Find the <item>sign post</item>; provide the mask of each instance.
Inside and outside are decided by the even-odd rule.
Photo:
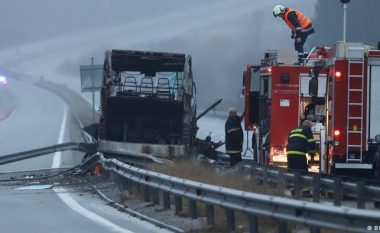
[[[91,77],[92,89],[91,87],[92,91],[92,122],[95,122],[95,106],[94,89],[94,57],[92,57],[91,60]]]
[[[81,89],[81,92],[92,92],[92,121],[95,122],[95,91],[100,91],[101,89],[103,70],[103,66],[101,65],[95,65],[94,63],[94,59],[92,56],[91,61],[91,65],[88,65],[80,66]]]

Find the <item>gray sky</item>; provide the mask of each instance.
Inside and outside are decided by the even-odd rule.
[[[377,46],[378,41],[380,41],[379,15],[380,9],[380,0],[352,0],[347,6],[347,32],[346,36],[348,41],[364,43],[368,45]],[[320,44],[324,43],[330,45],[343,38],[343,9],[339,0],[318,0],[316,7],[316,11],[314,25],[317,31],[310,42],[314,44]]]
[[[0,5],[0,14],[2,38],[0,49],[7,49],[11,47],[17,47],[21,58],[24,50],[23,46],[28,44],[52,40],[56,38],[61,38],[60,44],[56,44],[57,49],[61,46],[68,50],[68,45],[76,34],[76,40],[81,37],[93,36],[96,43],[91,49],[77,55],[62,56],[60,64],[55,68],[57,73],[75,77],[72,81],[79,82],[78,66],[89,63],[89,57],[94,56],[98,64],[102,62],[105,50],[110,48],[146,50],[190,53],[193,58],[193,69],[197,85],[199,104],[202,108],[219,98],[224,98],[223,108],[233,105],[241,108],[243,100],[239,98],[243,71],[248,63],[258,63],[266,49],[280,49],[293,50],[293,43],[290,37],[290,31],[282,20],[273,17],[272,12],[273,5],[282,4],[299,9],[312,18],[314,14],[315,0],[296,0],[292,1],[266,0],[195,0],[191,1],[179,0],[72,0],[1,0]],[[45,68],[42,63],[41,67],[33,67],[41,70],[41,74]],[[116,41],[123,38],[124,42]]]

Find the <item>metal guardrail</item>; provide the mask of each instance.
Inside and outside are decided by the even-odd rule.
[[[60,151],[71,150],[75,150],[88,153],[95,153],[97,150],[97,144],[79,143],[70,142],[68,143],[64,143],[37,149],[20,152],[6,155],[0,156],[0,165],[1,165],[18,161],[26,159],[38,157],[47,154],[54,153]]]
[[[174,195],[176,213],[182,212],[182,198],[186,198],[190,200],[189,212],[192,218],[197,218],[197,201],[206,203],[207,221],[210,224],[214,223],[214,206],[222,207],[226,209],[227,222],[229,230],[235,230],[234,211],[239,211],[248,215],[251,232],[258,232],[258,216],[270,217],[275,219],[279,222],[278,227],[280,232],[287,232],[287,221],[303,224],[310,226],[313,232],[319,232],[321,229],[326,228],[356,232],[368,232],[369,226],[376,226],[380,221],[380,213],[376,211],[324,205],[310,202],[270,196],[261,194],[245,192],[227,188],[192,181],[153,172],[127,165],[115,159],[105,159],[101,153],[97,153],[84,163],[82,169],[85,170],[100,160],[105,169],[114,173],[125,179],[142,186],[144,199],[146,201],[152,200],[154,204],[159,204],[158,195],[159,190],[163,193],[163,203],[165,208],[170,208],[170,195]],[[295,173],[273,170],[263,168],[263,182],[270,182],[276,173],[278,177],[282,177],[293,180],[294,187],[296,194],[301,182],[312,183],[314,187],[322,187],[326,186],[329,190],[333,190],[341,196],[342,187],[348,190],[360,190],[355,193],[360,193],[364,192],[375,196],[379,194],[380,188],[375,186],[367,185],[358,184],[350,182],[345,182],[323,178],[319,178],[320,183],[315,176],[302,175],[299,173]],[[313,201],[318,201],[314,196]],[[261,170],[255,168],[254,171]],[[276,182],[280,182],[279,178]]]
[[[367,232],[367,227],[377,225],[380,221],[380,212],[371,210],[362,210],[354,208],[345,207],[329,206],[310,202],[241,191],[192,181],[166,175],[134,167],[123,163],[115,159],[106,159],[100,154],[102,164],[105,169],[119,175],[121,177],[135,183],[143,186],[144,194],[143,192],[144,200],[151,200],[155,203],[158,197],[157,192],[159,191],[163,192],[163,197],[164,207],[170,206],[169,197],[170,194],[175,196],[175,207],[182,210],[182,198],[186,198],[190,200],[190,214],[193,218],[197,218],[196,207],[196,201],[198,201],[206,203],[207,215],[207,223],[213,223],[214,213],[213,206],[218,206],[226,209],[227,219],[228,225],[230,230],[235,230],[234,215],[233,211],[238,211],[247,214],[250,222],[251,232],[258,232],[258,225],[257,216],[263,216],[272,218],[280,221],[279,227],[280,231],[286,230],[287,222],[291,222],[305,224],[311,227],[315,231],[319,231],[320,228],[326,228],[356,232]]]
[[[307,186],[311,191],[313,202],[320,202],[320,193],[329,193],[332,195],[334,206],[341,206],[344,197],[354,198],[357,203],[357,208],[364,209],[366,201],[380,201],[380,183],[368,180],[361,180],[347,177],[328,175],[316,173],[309,173],[297,171],[293,171],[285,169],[262,165],[252,164],[246,170],[258,179],[264,184],[273,183],[277,184],[281,188],[288,186],[293,187],[293,194],[295,198],[301,197],[301,190]]]

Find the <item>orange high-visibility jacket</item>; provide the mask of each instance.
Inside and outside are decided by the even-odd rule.
[[[297,18],[300,24],[301,30],[303,30],[309,26],[311,22],[311,20],[304,15],[299,11],[294,9],[290,9],[284,13],[284,19],[287,25],[291,28],[293,32],[296,32],[296,29],[294,25],[292,24],[288,18],[288,14],[294,12],[297,14]]]

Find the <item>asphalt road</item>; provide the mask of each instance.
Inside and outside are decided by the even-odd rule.
[[[0,220],[1,232],[11,233],[16,232],[71,232],[90,233],[105,232],[168,232],[152,225],[120,212],[108,206],[95,195],[84,199],[79,197],[89,194],[71,193],[60,184],[55,183],[45,189],[38,186],[31,190],[19,190],[24,187],[32,184],[23,184],[15,185],[0,183],[0,196],[1,216]],[[28,150],[60,143],[79,140],[79,133],[75,124],[65,103],[51,92],[26,83],[10,79],[9,88],[14,97],[14,110],[10,116],[0,122],[0,156],[21,151]],[[33,170],[51,168],[70,167],[80,162],[83,156],[77,152],[59,152],[53,154],[5,165],[0,166],[0,172]]]
[[[29,84],[24,83],[16,80],[10,79],[8,85],[8,90],[12,93],[14,100],[14,109],[10,116],[0,122],[0,138],[1,144],[0,151],[0,155],[3,155],[57,144],[59,133],[63,123],[66,125],[67,121],[63,122],[68,113],[68,109],[62,100],[47,91]],[[0,172],[9,171],[31,170],[48,168],[52,168],[53,159],[53,155],[47,155],[39,158],[19,162],[7,165],[0,166]],[[68,132],[65,131],[62,140],[68,141]],[[65,164],[65,166],[71,166],[74,164]],[[59,166],[63,163],[67,163],[62,160]]]

